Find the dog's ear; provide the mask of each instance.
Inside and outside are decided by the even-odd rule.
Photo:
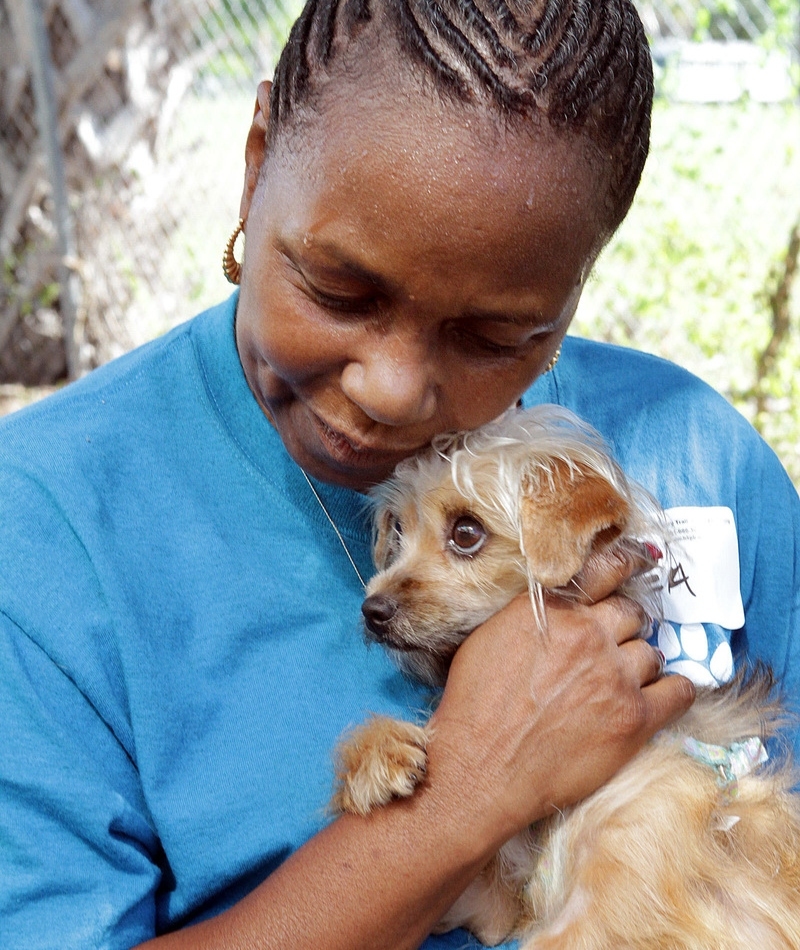
[[[564,585],[579,571],[592,551],[604,547],[620,535],[628,522],[630,507],[627,501],[607,479],[595,473],[572,470],[566,463],[557,461],[552,468],[552,478],[529,479],[522,487],[521,512],[521,534],[530,575],[547,589]]]

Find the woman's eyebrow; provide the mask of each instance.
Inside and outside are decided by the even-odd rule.
[[[352,258],[338,246],[323,242],[314,241],[311,245],[301,244],[297,251],[287,247],[283,248],[284,252],[290,255],[305,257],[311,265],[323,269],[327,268],[345,271],[347,275],[374,286],[379,292],[389,294],[398,292],[400,288],[395,283]],[[312,251],[319,251],[327,257],[328,261],[317,259],[308,259],[308,250]]]

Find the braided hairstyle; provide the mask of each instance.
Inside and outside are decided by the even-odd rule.
[[[465,102],[488,101],[506,118],[545,116],[553,130],[584,134],[592,143],[609,176],[608,231],[613,232],[626,214],[635,193],[648,152],[653,85],[651,60],[642,25],[631,0],[307,0],[277,64],[271,94],[269,144],[303,107],[312,103],[321,77],[330,72],[336,60],[371,24],[380,19],[383,40],[393,38],[411,62],[423,66],[439,93]],[[388,23],[392,36],[384,35]]]

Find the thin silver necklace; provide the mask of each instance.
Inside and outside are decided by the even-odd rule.
[[[339,529],[314,486],[308,475],[302,467],[297,465],[315,498],[330,524],[338,539],[360,583],[362,588],[366,589],[366,584],[355,562]]]

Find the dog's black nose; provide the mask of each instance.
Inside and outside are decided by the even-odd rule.
[[[366,598],[362,604],[361,610],[368,630],[378,638],[383,638],[386,634],[388,626],[391,622],[397,610],[397,602],[388,596],[377,594]]]

